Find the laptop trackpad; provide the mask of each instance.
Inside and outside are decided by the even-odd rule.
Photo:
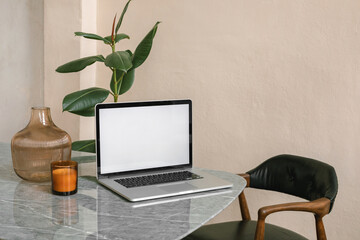
[[[159,186],[159,188],[167,192],[180,192],[193,190],[198,188],[188,183],[180,183],[178,184],[174,184],[163,186]]]

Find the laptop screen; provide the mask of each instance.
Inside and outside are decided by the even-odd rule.
[[[176,100],[174,101],[146,102],[140,103],[129,103],[101,104],[97,105],[96,113],[97,127],[97,147],[100,169],[98,169],[100,174],[107,174],[158,168],[186,165],[191,163],[191,100]]]

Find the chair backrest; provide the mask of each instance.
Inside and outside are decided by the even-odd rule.
[[[336,173],[333,167],[325,163],[313,159],[290,155],[278,155],[267,160],[255,168],[247,172],[250,176],[250,187],[254,188],[270,190],[286,193],[306,199],[310,201],[320,198],[325,197],[331,201],[329,213],[330,212],[334,203],[338,189],[338,185]]]

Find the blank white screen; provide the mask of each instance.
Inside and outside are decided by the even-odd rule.
[[[178,165],[189,163],[189,104],[152,106],[138,107],[108,108],[99,109],[100,144],[101,174],[153,168]]]

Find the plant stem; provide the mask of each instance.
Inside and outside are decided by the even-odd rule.
[[[117,102],[118,100],[118,90],[117,81],[116,74],[116,70],[115,68],[111,69],[113,70],[113,74],[114,86],[114,93],[113,98],[114,96],[114,102]],[[115,42],[113,41],[111,45],[112,51],[113,54],[115,51]]]
[[[118,98],[118,89],[116,77],[116,69],[113,69],[113,73],[114,85],[114,102],[117,102]]]

